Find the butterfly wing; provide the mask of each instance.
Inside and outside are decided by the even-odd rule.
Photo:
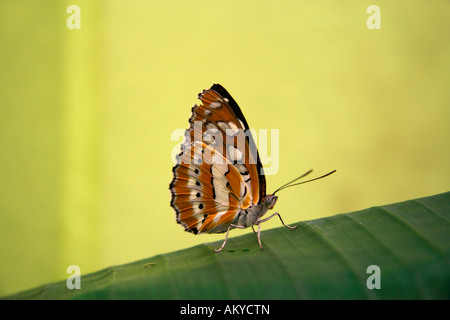
[[[199,99],[203,102],[200,106],[194,105],[190,121],[190,127],[186,130],[185,139],[181,146],[181,152],[177,157],[177,164],[173,169],[174,177],[170,185],[170,189],[172,196],[171,206],[175,209],[177,222],[184,226],[186,230],[196,234],[201,232],[214,233],[224,232],[241,211],[259,202],[265,195],[266,190],[263,170],[255,144],[247,123],[238,105],[227,91],[220,84],[214,84],[211,88],[199,94]]]
[[[183,152],[178,157],[178,164],[173,168],[174,176],[170,187],[172,194],[172,200],[171,205],[175,208],[177,222],[183,225],[186,230],[196,234],[201,232],[212,233],[217,233],[224,232],[235,216],[240,210],[240,200],[244,199],[248,193],[241,175],[239,173],[230,162],[225,159],[222,154],[216,154],[215,150],[204,143],[197,141],[193,143],[191,152],[204,154],[203,163],[193,163],[194,155]],[[223,163],[207,163],[215,156],[222,157]]]

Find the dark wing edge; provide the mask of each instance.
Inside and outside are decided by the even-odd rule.
[[[245,131],[249,130],[249,126],[238,104],[223,86],[215,82],[210,89],[216,92],[228,100],[228,104],[232,109],[236,117],[243,123],[245,127]],[[256,151],[257,155],[257,170],[259,177],[260,201],[262,201],[266,194],[266,184],[264,171],[256,145],[250,131],[249,131],[248,139],[250,139],[247,144],[255,146]]]

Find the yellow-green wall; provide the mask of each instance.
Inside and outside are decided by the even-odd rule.
[[[218,81],[237,99],[252,129],[280,129],[280,167],[277,175],[267,176],[268,192],[311,168],[319,175],[337,168],[337,174],[323,180],[281,192],[276,209],[290,223],[448,191],[450,178],[449,162],[450,78],[450,3],[446,1],[192,1],[50,1],[2,0],[0,4],[0,296],[67,277],[66,268],[72,264],[80,265],[82,274],[103,268],[202,243],[222,239],[223,235],[194,235],[186,233],[175,223],[168,188],[172,175],[171,153],[178,141],[170,141],[173,130],[187,127],[192,104],[197,102],[196,94]],[[81,8],[81,30],[68,30],[66,8],[73,3]],[[381,30],[368,30],[366,8],[373,3],[381,8]],[[280,223],[276,220],[266,223],[265,228],[277,227]],[[249,231],[235,230],[234,236]]]

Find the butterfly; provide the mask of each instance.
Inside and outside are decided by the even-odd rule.
[[[176,158],[176,164],[173,168],[173,178],[169,187],[172,197],[170,205],[175,209],[177,223],[181,224],[186,231],[196,234],[207,233],[226,233],[224,242],[220,248],[212,251],[220,252],[227,242],[229,231],[235,228],[244,229],[250,227],[257,236],[259,245],[262,251],[261,232],[261,224],[277,216],[285,227],[292,229],[299,227],[286,225],[278,212],[262,219],[268,210],[274,208],[278,198],[275,194],[282,189],[321,178],[336,171],[333,171],[321,177],[298,183],[294,183],[309,174],[312,170],[285,184],[271,194],[266,194],[266,182],[263,168],[257,149],[247,122],[239,106],[223,86],[215,83],[210,89],[204,90],[198,95],[201,105],[194,104],[189,122],[190,126],[185,132],[185,138],[181,145],[181,151]],[[256,232],[254,226],[258,227]]]

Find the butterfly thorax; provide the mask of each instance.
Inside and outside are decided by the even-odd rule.
[[[277,196],[273,195],[266,195],[262,201],[245,209],[240,211],[232,223],[234,225],[241,227],[246,228],[258,223],[259,220],[268,210],[273,208],[277,200]]]

